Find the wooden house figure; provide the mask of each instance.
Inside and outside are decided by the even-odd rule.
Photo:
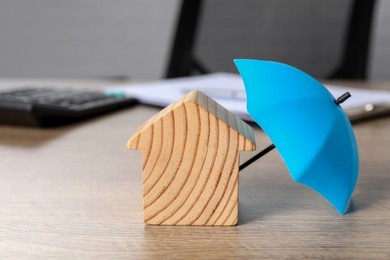
[[[192,91],[151,118],[138,128],[135,134],[129,140],[126,146],[130,149],[142,150],[142,170],[144,213],[144,220],[146,224],[163,225],[236,225],[238,221],[238,195],[239,151],[255,151],[255,140],[252,128],[238,117],[224,108],[206,95],[198,91]]]

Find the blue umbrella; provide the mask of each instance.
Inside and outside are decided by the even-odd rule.
[[[281,63],[266,61],[238,59],[235,63],[243,79],[247,95],[247,109],[249,113],[274,143],[263,152],[263,154],[276,147],[283,158],[293,179],[298,182],[318,192],[332,204],[341,214],[345,213],[357,181],[358,175],[358,150],[353,130],[347,116],[339,104],[349,97],[349,92],[336,100],[322,84],[307,74],[293,67]]]

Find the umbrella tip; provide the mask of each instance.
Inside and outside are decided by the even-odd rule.
[[[338,105],[342,103],[346,100],[351,97],[351,94],[348,92],[345,93],[336,99],[335,103]]]
[[[350,213],[354,211],[354,206],[351,198],[348,202],[348,203],[344,211],[345,212],[339,212],[343,215]]]

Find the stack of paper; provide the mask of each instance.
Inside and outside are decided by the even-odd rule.
[[[113,86],[106,89],[106,93],[120,93],[137,98],[141,103],[163,107],[173,102],[191,90],[199,90],[211,97],[227,109],[236,114],[245,120],[253,121],[246,109],[246,99],[244,86],[241,78],[238,74],[218,73],[204,75],[172,79],[163,80],[155,82],[141,83],[135,83],[123,85]],[[390,92],[384,91],[377,91],[337,86],[333,86],[327,85],[328,90],[337,98],[346,92],[350,92],[352,97],[345,101],[342,105],[345,110],[361,108],[371,104],[390,104]]]

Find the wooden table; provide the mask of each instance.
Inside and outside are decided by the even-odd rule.
[[[141,184],[141,152],[126,150],[125,143],[138,125],[157,112],[156,108],[137,106],[77,124],[59,128],[45,129],[0,126],[0,259],[23,259],[223,259],[294,258],[360,258],[371,259],[390,258],[390,118],[354,125],[360,153],[360,176],[353,198],[353,211],[343,217],[319,195],[293,181],[277,151],[273,151],[268,155],[241,172],[240,180],[239,225],[234,227],[194,227],[148,226],[143,223]],[[258,150],[266,146],[271,142],[259,129],[255,128]],[[390,84],[359,84],[368,87],[390,88]],[[18,81],[2,81],[0,86],[21,85]],[[77,82],[81,86],[106,84],[102,82]],[[242,161],[250,157],[252,153],[241,153]],[[66,85],[71,85],[75,82],[61,82]]]

